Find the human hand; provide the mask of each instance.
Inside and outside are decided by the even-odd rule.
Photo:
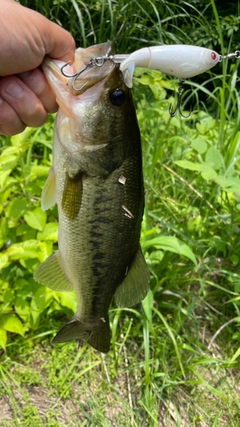
[[[12,0],[1,0],[0,29],[0,38],[1,42],[0,59],[0,134],[5,135],[13,135],[22,132],[26,126],[30,126],[34,127],[41,126],[47,119],[48,113],[56,112],[58,107],[54,95],[49,86],[41,69],[39,68],[46,54],[53,58],[66,62],[74,60],[75,43],[71,35],[66,31],[56,24],[50,21],[40,14],[34,11],[24,7]]]

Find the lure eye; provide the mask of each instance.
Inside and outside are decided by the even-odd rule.
[[[215,52],[212,52],[211,54],[211,58],[214,60],[216,60],[217,56]]]
[[[115,106],[120,106],[124,103],[125,99],[125,91],[121,89],[117,88],[110,93],[110,99],[111,103]]]

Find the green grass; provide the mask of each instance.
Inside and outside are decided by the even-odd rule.
[[[46,339],[37,344],[37,340],[21,340],[8,347],[8,355],[2,357],[1,379],[2,389],[0,399],[2,411],[0,425],[13,426],[101,426],[130,426],[147,425],[156,426],[160,425],[177,426],[237,426],[239,422],[239,373],[230,367],[229,361],[221,351],[221,346],[226,342],[223,338],[212,344],[212,349],[208,351],[205,344],[211,337],[207,322],[198,322],[198,328],[190,321],[184,326],[186,339],[176,337],[179,349],[182,353],[185,376],[181,371],[174,349],[169,338],[169,327],[166,320],[162,326],[156,321],[152,324],[148,323],[149,335],[149,359],[146,355],[148,347],[146,337],[147,332],[144,319],[142,331],[144,346],[140,344],[139,324],[136,324],[135,313],[129,314],[121,320],[115,349],[106,356],[101,356],[85,345],[80,350],[75,343],[52,347]],[[114,323],[116,313],[112,311],[111,318]],[[133,338],[138,329],[138,338]]]
[[[205,46],[210,48],[219,47],[219,25],[225,40],[230,40],[235,43],[237,50],[239,41],[238,33],[239,17],[238,4],[224,0],[217,7],[221,14],[220,22],[216,23],[217,16],[213,11],[213,3],[209,0],[195,0],[191,2],[174,0],[170,1],[154,0],[134,0],[130,1],[122,0],[91,0],[87,2],[80,0],[18,0],[23,5],[35,9],[50,19],[58,23],[71,32],[78,46],[86,47],[98,43],[104,42],[109,39],[115,42],[118,53],[126,53],[145,46],[166,43],[166,44],[187,43]]]
[[[0,280],[0,342],[3,349],[0,355],[0,426],[15,427],[121,426],[182,427],[238,427],[240,423],[240,345],[240,240],[240,205],[239,70],[239,61],[229,60],[207,74],[188,83],[184,107],[185,114],[195,98],[194,112],[188,120],[170,119],[168,111],[171,102],[175,106],[174,91],[178,83],[156,72],[137,71],[133,91],[142,138],[146,200],[141,239],[141,243],[151,274],[151,290],[143,303],[130,309],[118,309],[113,305],[110,311],[112,336],[111,351],[105,357],[86,345],[79,347],[77,342],[53,346],[50,340],[74,311],[76,303],[74,295],[54,292],[36,284],[32,278],[36,265],[57,247],[57,213],[55,208],[42,215],[39,209],[41,192],[51,161],[53,117],[40,129],[29,129],[19,136],[11,138],[1,138],[0,209],[0,264],[2,268]],[[146,44],[188,42],[214,47],[227,52],[236,50],[236,17],[230,15],[226,17],[219,16],[219,4],[212,2],[165,2],[145,0],[128,2],[101,1],[97,2],[63,1],[45,2],[30,1],[22,2],[51,16],[72,32],[78,43],[84,46],[110,38],[116,41],[118,51],[133,50]]]

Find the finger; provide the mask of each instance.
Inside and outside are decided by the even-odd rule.
[[[56,59],[59,59],[65,62],[74,62],[75,43],[70,33],[58,25],[52,22],[39,13],[23,6],[12,0],[1,0],[1,14],[0,37],[1,42],[0,59],[0,75],[5,76],[36,69],[42,62],[46,54]]]
[[[12,107],[0,97],[0,134],[3,135],[9,135],[11,136],[22,132],[26,127],[26,126],[21,120]]]
[[[18,76],[35,94],[40,100],[43,106],[48,113],[54,113],[57,111],[58,107],[55,96],[52,91],[43,73],[40,69],[35,69],[35,70],[19,74]]]
[[[26,85],[16,76],[8,76],[0,79],[0,96],[14,109],[16,113],[19,117],[22,122],[31,127],[37,127],[42,125],[47,119],[47,112],[41,102],[31,89]]]
[[[42,38],[44,43],[45,49],[46,54],[47,54],[54,59],[58,59],[63,61],[72,63],[74,62],[75,42],[73,38],[70,33],[62,28],[56,24],[51,22],[50,26],[48,20],[45,24],[47,30],[42,32]]]

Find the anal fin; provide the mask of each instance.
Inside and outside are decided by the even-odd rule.
[[[56,291],[63,292],[69,291],[73,291],[74,289],[73,285],[69,281],[61,266],[60,262],[59,251],[53,254],[49,257],[41,264],[37,268],[34,274],[34,279],[41,284],[46,286]]]
[[[116,304],[120,307],[130,307],[138,303],[144,299],[147,294],[149,290],[149,273],[148,268],[140,247],[130,267],[124,280],[118,287],[115,294],[115,300]]]

